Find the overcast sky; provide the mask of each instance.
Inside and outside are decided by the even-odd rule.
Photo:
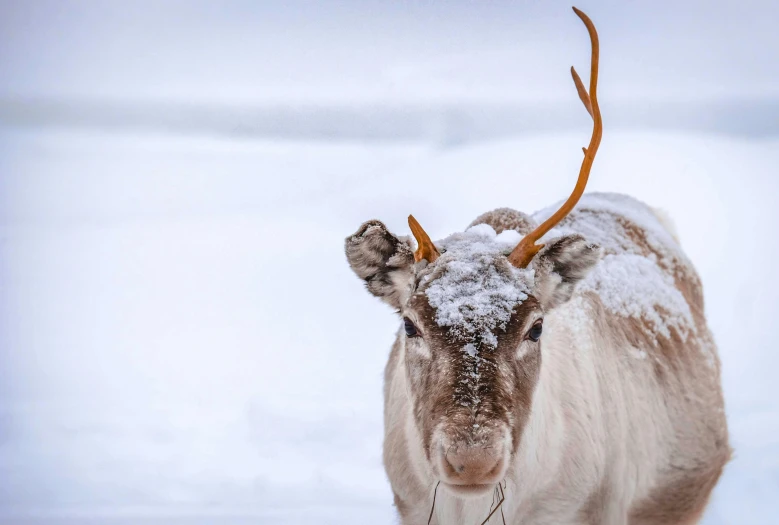
[[[588,68],[589,44],[586,31],[566,1],[439,1],[435,2],[355,0],[334,2],[270,1],[15,1],[1,0],[0,5],[0,97],[101,99],[270,104],[278,102],[359,103],[469,101],[509,102],[570,97],[572,88],[567,68],[573,64],[584,74]],[[577,5],[592,17],[602,37],[602,96],[615,99],[653,98],[681,100],[779,97],[779,2],[766,0],[667,1],[584,0]]]

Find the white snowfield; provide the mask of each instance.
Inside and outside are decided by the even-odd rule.
[[[566,197],[574,183],[589,131],[468,144],[444,150],[424,143],[273,141],[36,130],[0,131],[0,524],[392,524],[397,522],[381,461],[383,366],[400,320],[385,305],[367,295],[344,261],[343,240],[365,220],[378,217],[396,233],[407,235],[406,216],[413,212],[434,240],[464,229],[478,214],[504,205],[532,213]],[[625,192],[665,211],[674,221],[681,243],[703,278],[708,318],[719,346],[735,458],[727,467],[705,518],[706,525],[779,523],[779,354],[776,343],[779,285],[776,274],[779,179],[779,139],[747,141],[708,135],[614,133],[606,129],[588,190]]]

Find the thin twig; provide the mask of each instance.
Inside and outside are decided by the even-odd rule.
[[[502,487],[499,482],[498,487],[500,488],[501,496],[505,501],[504,487]],[[500,510],[501,508],[501,513],[503,524],[504,525],[506,525],[505,516],[501,505]],[[505,483],[507,487],[507,480]]]
[[[487,517],[481,524],[481,525],[485,525],[490,519],[495,512],[500,508],[505,500],[505,498],[501,490],[501,498],[497,505],[497,507],[493,510],[490,513]]]
[[[435,506],[436,497],[437,491],[438,486],[440,485],[440,479],[439,481],[436,485],[434,492],[433,500],[429,517],[427,524],[430,525],[432,519]]]
[[[500,508],[503,525],[506,525],[505,515],[502,508],[505,498],[504,486],[499,482],[496,486],[493,495],[492,503],[490,507],[491,511],[484,521],[479,525],[485,525]],[[427,525],[431,524],[432,519],[434,512],[438,486],[440,485],[440,479],[435,487],[433,497],[430,514],[428,520]],[[495,507],[495,499],[498,494],[500,498]],[[505,485],[507,486],[507,481],[505,481]]]
[[[496,486],[493,492],[493,497],[489,511],[490,509],[490,512],[495,505],[496,501],[496,496],[498,496],[498,490],[497,486]]]

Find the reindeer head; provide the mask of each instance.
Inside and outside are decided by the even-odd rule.
[[[594,119],[593,136],[585,154],[578,182],[571,196],[555,214],[531,231],[495,231],[489,224],[479,224],[434,244],[412,215],[408,222],[418,245],[415,251],[411,240],[393,235],[380,221],[368,221],[346,240],[346,255],[352,269],[365,283],[369,291],[397,310],[402,322],[401,337],[403,361],[415,426],[432,473],[452,491],[461,494],[488,492],[505,476],[513,455],[517,452],[529,413],[543,358],[543,315],[570,299],[575,286],[600,259],[600,249],[577,234],[556,238],[543,245],[534,244],[572,210],[583,192],[601,136],[601,120],[596,95],[598,52],[597,33],[588,17],[574,8],[589,30],[593,46],[590,88],[587,92],[572,67],[572,74],[582,101]]]

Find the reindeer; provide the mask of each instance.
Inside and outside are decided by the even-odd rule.
[[[573,82],[595,125],[573,193],[557,211],[546,210],[529,215],[503,207],[478,217],[466,230],[434,243],[412,215],[408,222],[416,242],[391,234],[380,221],[368,221],[344,242],[348,263],[370,291],[397,311],[402,321],[385,370],[384,462],[402,524],[617,524],[648,525],[697,523],[730,455],[716,347],[706,323],[700,278],[680,247],[670,222],[650,207],[630,197],[616,194],[583,194],[601,138],[602,122],[596,94],[599,48],[597,33],[589,17],[573,8],[588,29],[592,47],[589,91],[572,67]]]

